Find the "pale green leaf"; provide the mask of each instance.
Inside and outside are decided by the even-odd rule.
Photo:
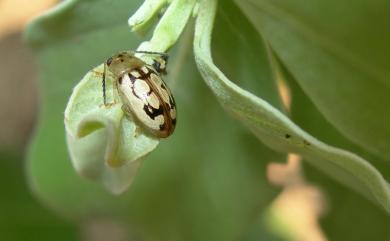
[[[159,11],[161,11],[163,7],[167,5],[167,0],[145,0],[144,2],[133,15],[129,18],[128,23],[130,27],[131,27],[133,31],[139,31],[141,32],[155,21],[156,15],[158,15]]]

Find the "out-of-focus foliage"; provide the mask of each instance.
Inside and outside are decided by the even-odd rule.
[[[48,241],[57,240],[61,241],[76,240],[79,235],[78,229],[75,225],[65,221],[51,213],[51,211],[40,205],[32,195],[26,184],[23,165],[23,157],[20,153],[20,150],[12,150],[4,151],[0,151],[0,178],[2,185],[0,185],[1,198],[0,199],[0,239],[10,241],[24,241],[35,240]]]

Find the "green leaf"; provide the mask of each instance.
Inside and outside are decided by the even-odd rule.
[[[94,218],[114,219],[125,224],[132,234],[141,236],[148,240],[231,240],[243,234],[258,213],[263,211],[279,191],[267,182],[265,170],[268,162],[284,160],[284,155],[277,154],[260,144],[252,134],[232,120],[225,114],[201,80],[190,55],[192,36],[190,27],[182,38],[178,46],[172,49],[166,82],[171,89],[175,97],[178,109],[178,124],[173,136],[161,142],[158,147],[146,157],[130,189],[118,196],[114,196],[102,188],[99,184],[79,177],[73,169],[66,147],[63,120],[63,112],[72,89],[83,76],[113,53],[123,49],[135,49],[140,41],[131,33],[126,25],[129,13],[135,10],[138,2],[124,1],[99,0],[95,1],[76,1],[66,2],[57,10],[42,19],[39,18],[29,26],[27,37],[35,52],[41,72],[42,104],[38,127],[30,149],[27,172],[34,192],[42,201],[61,214],[79,221],[86,222]],[[78,134],[83,136],[91,132],[104,136],[103,129],[98,129],[104,122],[86,122],[87,126]],[[79,87],[83,85],[98,89],[98,83],[93,83],[94,77],[85,79]],[[159,48],[169,48],[168,41],[160,43]],[[111,25],[101,24],[101,18],[106,19]],[[96,104],[102,99],[101,94],[96,94]],[[92,9],[93,15],[84,13],[87,8]],[[62,31],[58,31],[58,26],[63,26]],[[230,36],[227,28],[224,35]]]
[[[390,212],[390,195],[389,184],[376,169],[365,160],[354,154],[328,145],[314,138],[302,130],[278,110],[265,101],[238,86],[230,81],[214,64],[211,56],[210,45],[210,40],[217,3],[215,0],[213,1],[200,1],[199,9],[195,32],[194,49],[196,62],[201,73],[207,84],[226,111],[227,111],[250,129],[257,137],[269,146],[279,151],[299,153],[306,159],[319,168],[327,170],[329,174],[365,195],[383,207],[386,211]]]
[[[313,102],[322,114],[342,133],[352,141],[388,161],[390,160],[390,112],[385,107],[390,101],[389,88],[390,62],[388,57],[390,53],[388,46],[390,35],[388,30],[390,2],[379,0],[368,1],[362,0],[352,1],[342,1],[332,0],[328,1],[316,0],[308,2],[303,0],[293,1],[274,0],[270,1],[245,0],[236,1],[257,29],[261,33],[296,79],[303,90]]]

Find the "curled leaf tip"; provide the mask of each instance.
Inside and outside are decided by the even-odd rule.
[[[141,133],[136,135],[136,127],[132,120],[125,117],[122,111],[120,103],[112,105],[108,108],[102,107],[102,96],[101,77],[93,73],[102,72],[102,67],[99,66],[87,74],[75,88],[68,103],[65,113],[65,123],[67,135],[67,141],[72,163],[77,172],[82,176],[93,180],[102,184],[109,190],[114,193],[119,193],[124,191],[130,185],[143,158],[155,148],[158,144],[158,140],[147,136]],[[112,80],[107,79],[107,93],[112,93],[111,89],[113,88]],[[113,96],[107,96],[113,98]]]
[[[134,14],[128,19],[128,23],[133,32],[137,32],[142,30],[150,26],[153,21],[160,12],[163,7],[167,4],[167,0],[146,0]]]

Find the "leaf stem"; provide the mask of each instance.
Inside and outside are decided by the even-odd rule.
[[[173,0],[172,2],[154,30],[153,36],[151,40],[147,42],[143,42],[139,47],[138,50],[154,51],[159,52],[164,52],[166,51],[175,44],[183,31],[192,13],[194,7],[196,3],[196,0]],[[145,15],[143,19],[147,19],[149,15]]]
[[[149,24],[159,12],[162,8],[168,4],[167,0],[145,0],[144,2],[138,10],[129,18],[128,23],[132,30],[136,32],[143,29],[144,28],[149,25]]]

